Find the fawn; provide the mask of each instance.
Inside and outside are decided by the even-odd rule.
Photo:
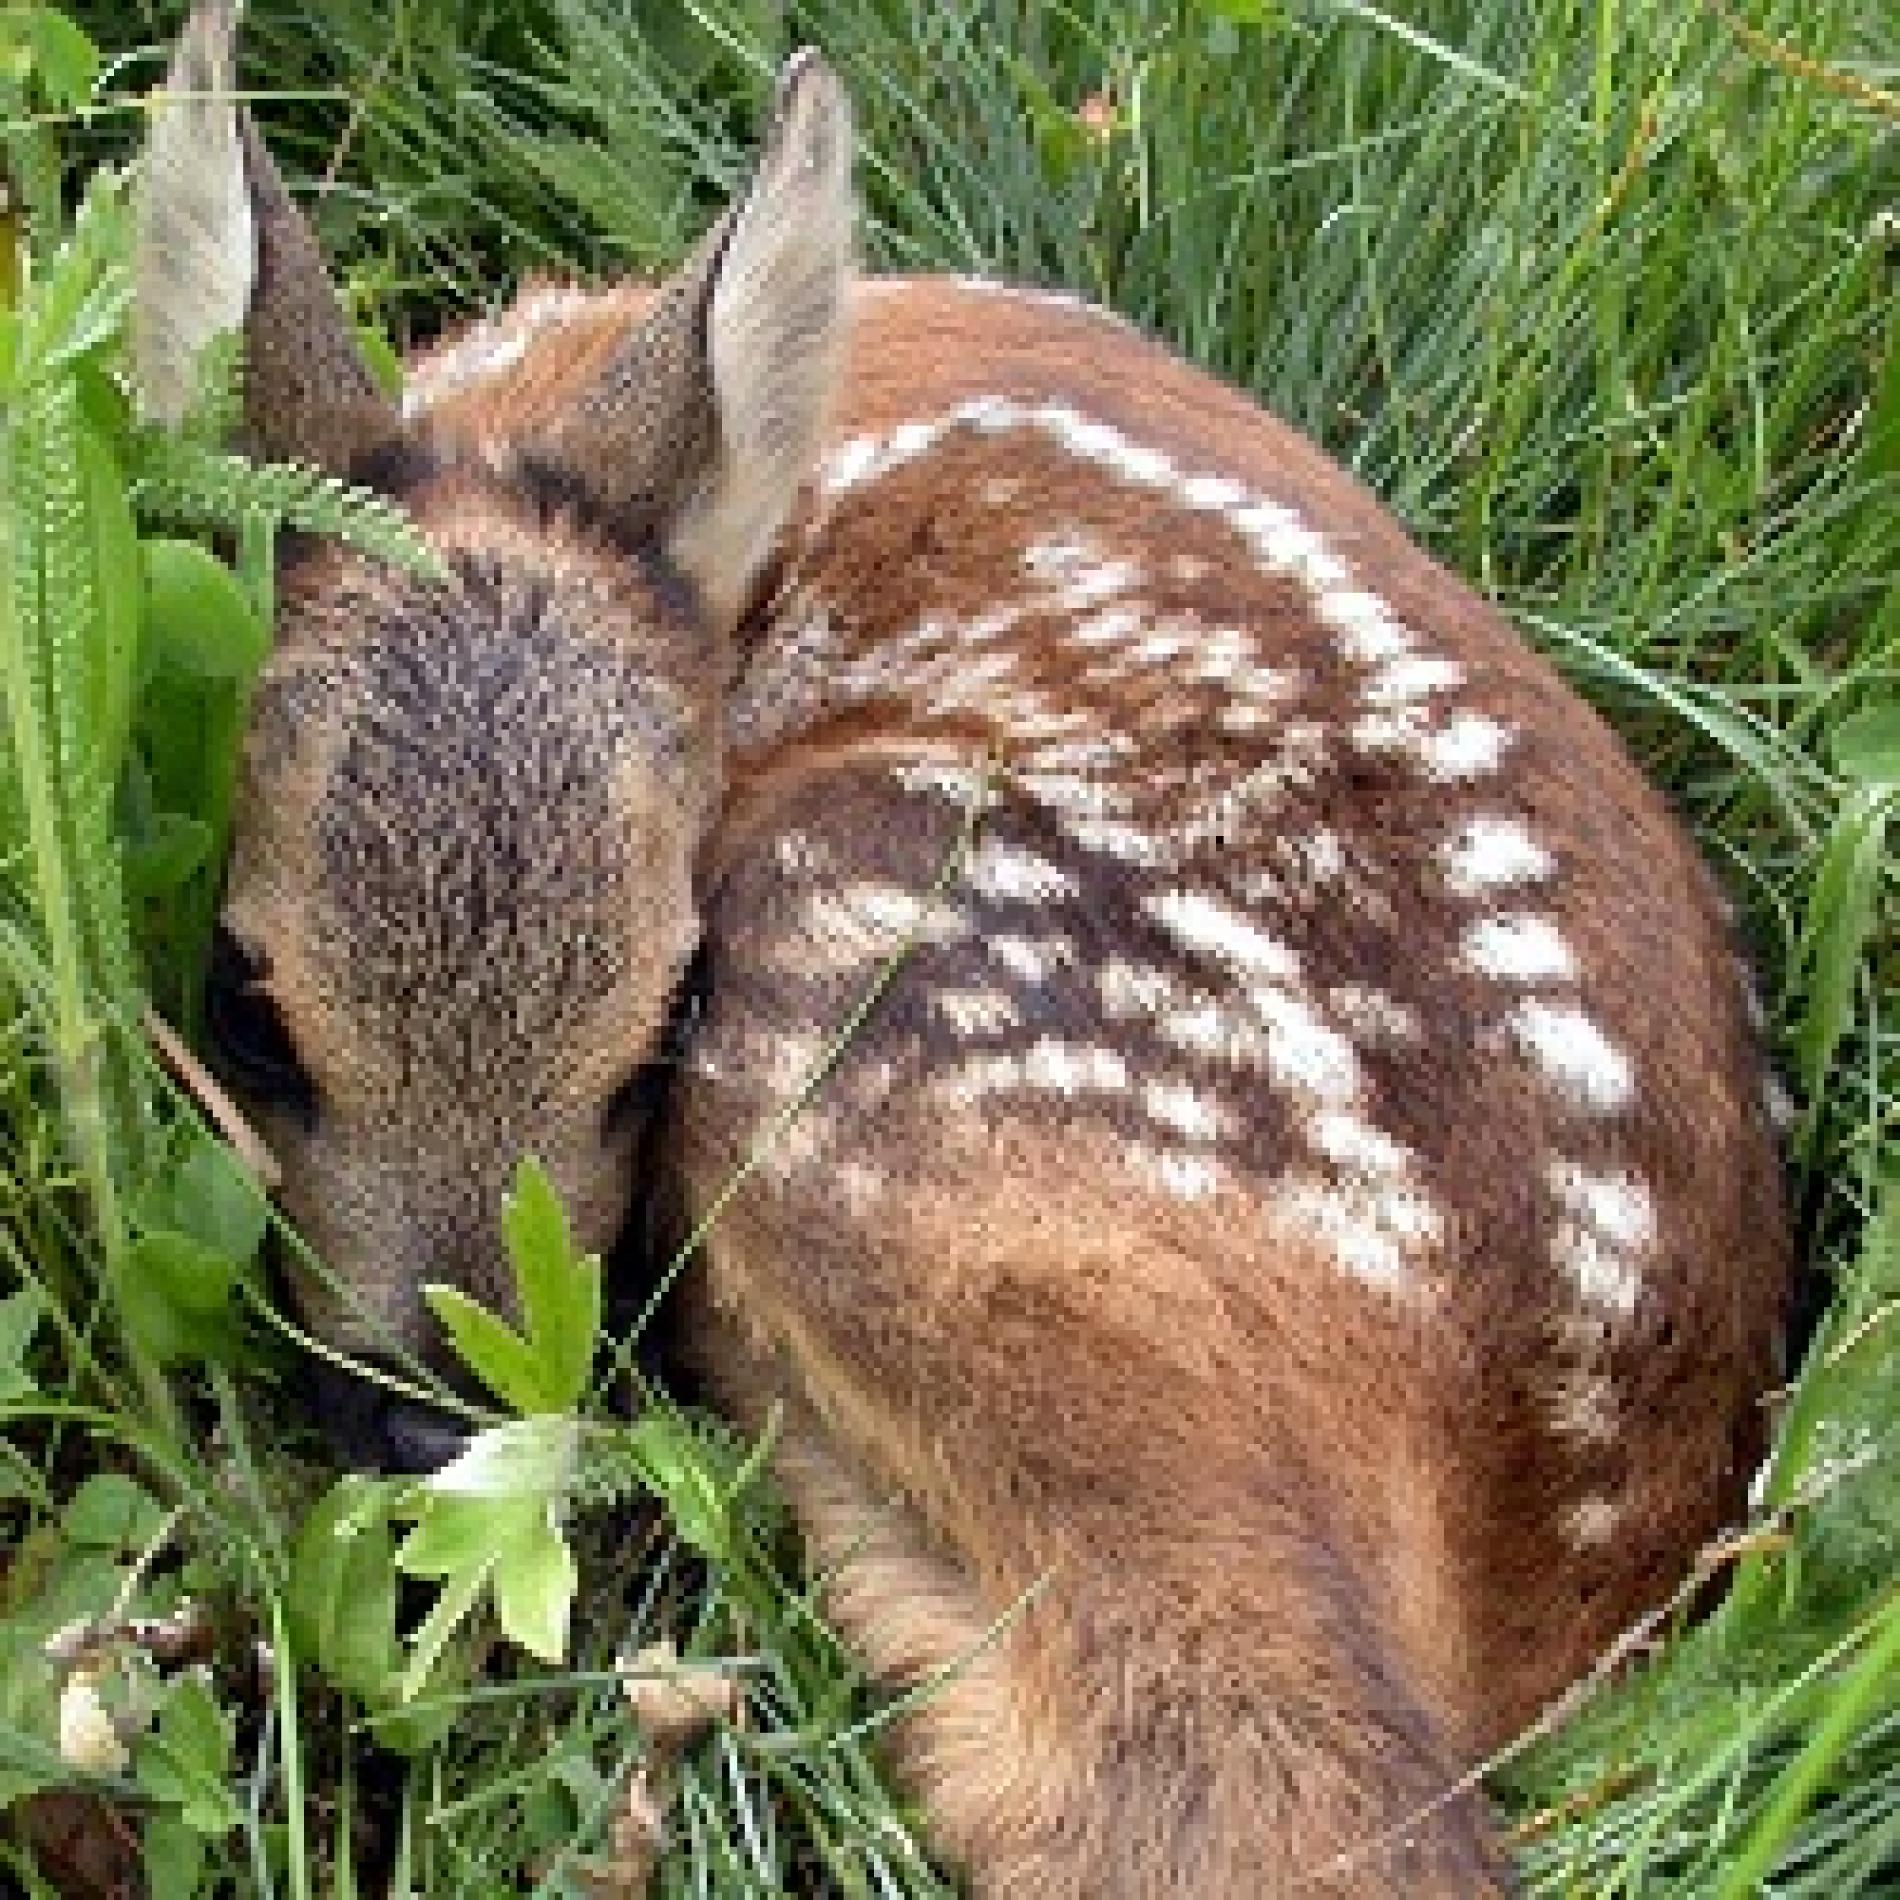
[[[430,1352],[417,1284],[442,1277],[500,1301],[495,1211],[518,1154],[539,1154],[589,1245],[607,1245],[639,1196],[678,1225],[695,1219],[898,949],[911,949],[831,1074],[720,1218],[678,1297],[686,1360],[741,1421],[783,1408],[778,1467],[843,1628],[893,1687],[951,1671],[902,1725],[898,1749],[940,1844],[986,1896],[1502,1893],[1509,1871],[1465,1773],[1660,1596],[1739,1498],[1775,1356],[1788,1251],[1749,998],[1712,879],[1613,737],[1481,599],[1426,558],[1367,494],[1298,434],[1105,313],[1064,298],[960,280],[853,280],[849,104],[816,54],[784,67],[751,187],[665,285],[540,289],[412,364],[400,406],[368,374],[306,228],[231,87],[230,9],[203,5],[185,31],[148,150],[135,341],[147,409],[176,413],[200,346],[229,327],[246,343],[245,447],[375,483],[404,502],[446,566],[429,582],[325,544],[290,557],[247,748],[215,1009],[230,1065],[283,1170],[282,1199],[349,1293],[303,1288],[311,1323],[352,1350]],[[661,1052],[691,965],[704,1000],[657,1106],[627,1087]]]

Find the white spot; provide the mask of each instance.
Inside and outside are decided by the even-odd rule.
[[[1527,999],[1519,1004],[1508,1020],[1508,1027],[1522,1049],[1539,1064],[1548,1080],[1579,1106],[1608,1113],[1628,1105],[1633,1091],[1633,1072],[1629,1058],[1581,1008]]]
[[[1112,1018],[1122,1019],[1155,1015],[1178,996],[1180,987],[1173,976],[1155,966],[1136,964],[1119,957],[1111,957],[1097,972],[1097,986],[1104,1010]]]
[[[1298,964],[1291,951],[1219,898],[1204,892],[1177,888],[1143,898],[1141,909],[1185,947],[1219,960],[1245,977],[1297,978]]]
[[[1108,732],[1039,745],[1025,755],[1024,765],[1038,774],[1065,774],[1104,769],[1127,760],[1139,750],[1134,741],[1125,733]]]
[[[1149,1118],[1191,1141],[1215,1142],[1227,1131],[1230,1118],[1220,1104],[1211,1101],[1185,1082],[1150,1081],[1142,1089],[1142,1105]]]
[[[1414,642],[1409,632],[1396,620],[1386,602],[1370,593],[1348,587],[1325,591],[1317,603],[1316,612],[1338,634],[1338,648],[1346,658],[1367,665],[1390,664],[1411,652]]]
[[[1014,501],[1021,491],[1024,484],[1020,478],[1008,477],[993,477],[983,483],[979,491],[981,500],[987,505],[995,507],[1005,506]]]
[[[1022,1075],[1025,1086],[1071,1095],[1086,1091],[1115,1093],[1124,1090],[1130,1081],[1126,1061],[1117,1051],[1104,1045],[1070,1043],[1047,1037],[1038,1038],[1022,1059]]]
[[[827,1048],[827,1038],[816,1031],[785,1031],[755,1038],[749,1051],[754,1064],[768,1087],[777,1097],[790,1098],[803,1088],[817,1070]]]
[[[1593,1444],[1607,1444],[1617,1437],[1619,1426],[1619,1406],[1614,1382],[1602,1374],[1579,1366],[1560,1373],[1553,1383],[1549,1403],[1549,1425],[1552,1432]]]
[[[888,1186],[887,1178],[878,1170],[856,1159],[841,1156],[832,1168],[829,1177],[829,1185],[839,1196],[847,1210],[855,1215],[867,1212],[883,1198]]]
[[[1077,621],[1069,628],[1067,636],[1072,643],[1081,646],[1113,646],[1132,639],[1143,626],[1143,615],[1133,607],[1121,605],[1105,609]]]
[[[1217,713],[1217,722],[1223,730],[1238,735],[1248,735],[1269,729],[1279,722],[1279,714],[1270,706],[1236,698],[1223,704]]]
[[[1249,999],[1266,1032],[1266,1056],[1269,1073],[1278,1081],[1324,1103],[1345,1104],[1356,1098],[1360,1084],[1359,1066],[1351,1043],[1320,1020],[1303,998],[1286,991],[1258,986],[1249,990]]]
[[[1412,1042],[1422,1033],[1417,1012],[1388,993],[1368,985],[1348,984],[1334,987],[1327,992],[1328,1005],[1336,1016],[1355,1034],[1373,1042]]]
[[[1442,1219],[1429,1197],[1414,1187],[1349,1178],[1327,1181],[1294,1179],[1274,1191],[1268,1205],[1270,1222],[1326,1246],[1353,1275],[1382,1291],[1396,1291],[1406,1283],[1412,1261],[1435,1244],[1442,1230]]]
[[[1521,821],[1513,817],[1482,814],[1474,817],[1440,847],[1439,855],[1450,889],[1459,896],[1467,897],[1549,877],[1555,869],[1553,858]]]
[[[1762,1084],[1762,1107],[1770,1126],[1777,1134],[1784,1134],[1794,1125],[1798,1111],[1793,1097],[1777,1076],[1771,1073],[1764,1076]]]
[[[996,837],[986,837],[970,855],[966,873],[971,886],[987,899],[1037,904],[1072,894],[1076,887],[1072,877],[1055,864],[1031,850]]]
[[[1513,735],[1509,729],[1493,719],[1471,711],[1459,711],[1441,729],[1426,736],[1420,747],[1422,759],[1429,776],[1441,781],[1456,781],[1495,771]]]
[[[1280,856],[1298,870],[1303,880],[1310,885],[1331,883],[1345,874],[1348,861],[1344,844],[1336,831],[1322,826],[1301,837],[1284,840],[1280,847]]]
[[[774,841],[773,856],[780,869],[794,876],[807,878],[832,872],[835,868],[835,858],[828,841],[817,839],[800,830],[792,830],[780,834]]]
[[[1365,1175],[1403,1176],[1410,1170],[1414,1157],[1407,1147],[1349,1112],[1333,1111],[1315,1115],[1306,1132],[1314,1147],[1329,1160]]]
[[[832,493],[841,493],[867,479],[877,465],[879,458],[879,441],[872,436],[858,436],[847,441],[831,454],[824,467],[823,480],[825,488]]]
[[[1065,817],[1076,814],[1107,816],[1125,812],[1132,802],[1126,789],[1096,776],[1083,773],[1023,771],[1016,775],[1015,782],[1040,804]]]
[[[1378,706],[1400,705],[1461,684],[1465,678],[1464,669],[1453,661],[1422,655],[1402,655],[1392,659],[1366,681],[1362,695],[1367,704]]]
[[[943,988],[932,993],[931,1004],[957,1034],[964,1035],[995,1034],[1019,1024],[1020,1013],[1014,1000],[1006,991],[984,988]]]
[[[989,956],[1024,983],[1037,984],[1047,982],[1059,967],[1074,960],[1074,945],[1068,938],[1061,936],[1034,938],[1013,934],[999,934],[987,938],[986,945]]]
[[[1157,1150],[1140,1143],[1131,1142],[1123,1145],[1123,1156],[1145,1178],[1175,1198],[1190,1201],[1203,1199],[1219,1185],[1220,1171],[1213,1158],[1205,1154]]]
[[[1228,518],[1248,541],[1258,559],[1271,570],[1295,576],[1313,591],[1336,589],[1350,578],[1349,571],[1317,534],[1288,511],[1269,504],[1257,504]]]
[[[1134,658],[1144,664],[1156,664],[1178,658],[1190,649],[1192,643],[1191,636],[1175,625],[1163,625],[1154,628],[1135,642],[1131,650]]]
[[[1653,1200],[1645,1184],[1627,1171],[1593,1175],[1572,1162],[1551,1163],[1547,1179],[1562,1212],[1552,1242],[1553,1256],[1588,1305],[1625,1317],[1634,1312],[1641,1287],[1643,1263],[1654,1246],[1657,1228]]]
[[[1123,862],[1153,867],[1162,863],[1167,855],[1166,848],[1153,832],[1139,824],[1109,817],[1075,816],[1064,820],[1063,827],[1065,835],[1084,850]]]
[[[1614,1533],[1621,1514],[1619,1506],[1612,1500],[1600,1494],[1592,1494],[1577,1501],[1565,1514],[1564,1527],[1568,1539],[1575,1547],[1586,1549],[1600,1546],[1608,1542]]]
[[[1204,996],[1171,1009],[1157,1022],[1160,1035],[1174,1047],[1239,1067],[1265,1067],[1267,1052],[1266,1039],[1259,1025],[1209,997]]]
[[[1202,474],[1188,477],[1180,484],[1179,495],[1185,506],[1198,511],[1226,514],[1243,506],[1249,499],[1248,492],[1242,484],[1230,478],[1217,475]]]
[[[1575,978],[1577,971],[1575,957],[1563,935],[1549,918],[1529,914],[1514,914],[1483,918],[1473,923],[1466,931],[1461,951],[1465,960],[1479,974],[1502,981],[1521,983]]]

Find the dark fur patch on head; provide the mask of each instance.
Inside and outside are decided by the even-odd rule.
[[[611,644],[576,635],[568,605],[548,575],[495,560],[457,559],[448,586],[408,592],[385,604],[376,637],[350,662],[352,711],[318,816],[318,843],[326,906],[343,938],[330,981],[420,1066],[468,1073],[472,1039],[491,1034],[514,1045],[562,1036],[621,981],[631,948],[626,936],[650,871],[647,845],[617,789],[631,763],[683,764],[693,744],[690,718],[677,696],[625,663]]]

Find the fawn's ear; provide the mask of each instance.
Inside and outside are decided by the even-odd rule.
[[[135,378],[143,411],[160,420],[177,421],[195,397],[200,353],[218,334],[239,329],[244,345],[244,449],[264,459],[306,461],[338,475],[401,433],[401,414],[370,373],[325,270],[314,236],[295,207],[248,113],[233,99],[235,12],[229,0],[201,0],[180,38],[165,85],[152,103],[138,202],[133,331]]]
[[[852,257],[851,114],[842,85],[818,54],[808,49],[790,59],[780,73],[763,146],[749,190],[725,214],[587,392],[522,452],[524,460],[582,492],[623,537],[652,537],[697,589],[709,621],[722,630],[731,625],[801,485],[813,469],[842,353],[845,291]]]

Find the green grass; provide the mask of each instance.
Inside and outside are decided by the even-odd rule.
[[[663,268],[740,177],[773,63],[798,38],[822,43],[848,76],[862,121],[866,251],[879,266],[994,271],[1107,300],[1307,428],[1368,481],[1442,558],[1483,585],[1623,732],[1696,830],[1756,950],[1780,1068],[1796,1099],[1790,1179],[1818,1330],[1787,1396],[1753,1545],[1711,1564],[1713,1610],[1665,1619],[1650,1652],[1497,1773],[1533,1893],[1872,1894],[1900,1886],[1900,1171],[1892,838],[1900,784],[1900,33],[1887,0],[1597,0],[1033,5],[852,0],[673,6],[653,0],[259,0],[247,25],[246,75],[287,171],[332,181],[316,216],[360,313],[402,343],[502,298],[523,273]],[[577,1827],[591,1849],[639,1740],[605,1669],[628,1630],[744,1659],[750,1714],[686,1765],[666,1893],[935,1893],[906,1810],[874,1770],[875,1705],[816,1619],[770,1506],[709,1427],[654,1486],[680,1512],[707,1473],[730,1509],[717,1561],[639,1506],[587,1518],[588,1635],[565,1671],[509,1665],[424,1707],[394,1771],[334,1690],[335,1658],[300,1651],[290,1610],[298,1523],[328,1475],[295,1426],[294,1347],[252,1316],[217,1369],[159,1367],[152,1317],[110,1297],[135,1249],[183,1233],[227,1284],[243,1284],[247,1217],[227,1192],[209,1218],[203,1142],[128,1033],[143,982],[178,997],[200,942],[220,789],[180,758],[231,727],[237,671],[125,678],[126,482],[143,472],[146,535],[175,519],[179,496],[111,407],[113,234],[57,266],[51,179],[125,152],[137,123],[121,104],[153,80],[178,8],[107,4],[74,10],[110,61],[81,95],[0,76],[6,160],[40,219],[24,309],[40,312],[35,379],[9,385],[0,700],[0,1297],[36,1288],[32,1336],[16,1351],[0,1319],[0,1789],[74,1778],[48,1753],[46,1631],[119,1598],[157,1615],[191,1592],[221,1616],[211,1720],[173,1682],[115,1681],[160,1703],[156,1739],[97,1790],[147,1802],[172,1893],[194,1857],[241,1891],[330,1892],[338,1799],[371,1816],[418,1893],[510,1891]],[[241,588],[268,619],[266,496],[235,481],[194,512],[246,528]],[[281,1693],[268,1721],[239,1667],[252,1636],[277,1645]],[[130,695],[124,745],[102,764],[92,726]],[[1113,110],[1100,137],[1075,112],[1098,92]],[[148,582],[131,616],[170,625]],[[180,874],[198,823],[208,855]]]

